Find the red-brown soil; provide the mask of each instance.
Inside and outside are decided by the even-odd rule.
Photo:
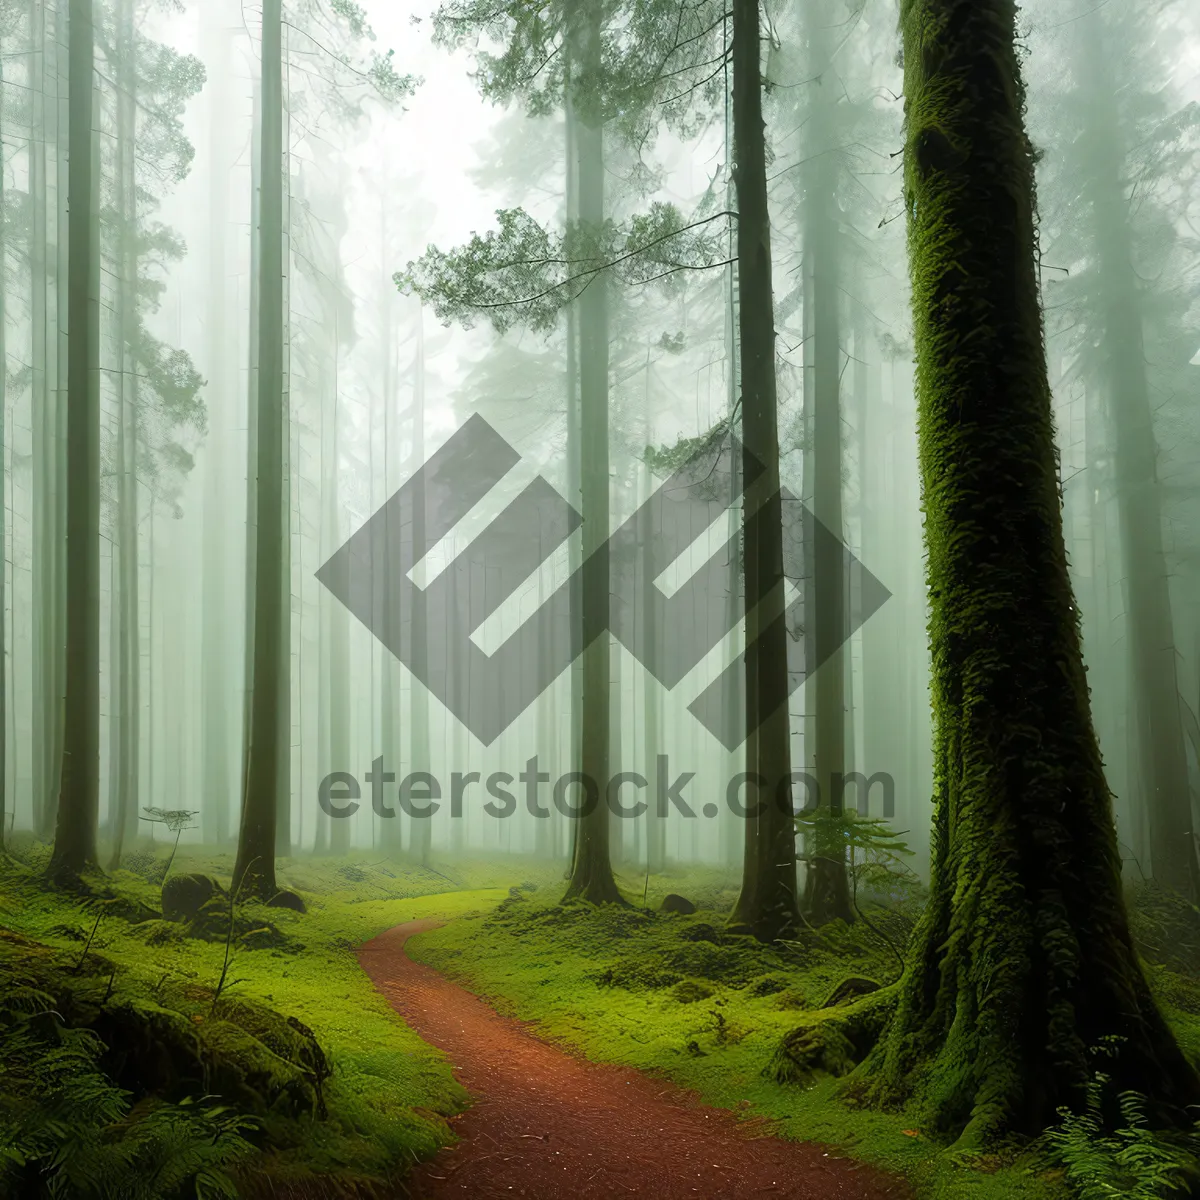
[[[810,1144],[788,1142],[770,1136],[768,1125],[700,1104],[683,1089],[633,1070],[596,1065],[541,1041],[517,1021],[500,1016],[482,1000],[405,954],[408,937],[441,924],[434,919],[404,923],[364,945],[359,959],[375,985],[420,1037],[447,1053],[457,1077],[475,1098],[472,1108],[452,1121],[459,1143],[416,1169],[411,1179],[412,1195],[423,1199],[525,1197],[534,1200],[606,1200],[634,1196],[664,1200],[769,1197],[792,1200],[897,1200],[911,1194],[901,1181]]]

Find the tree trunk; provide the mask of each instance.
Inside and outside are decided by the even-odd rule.
[[[835,536],[831,539],[817,538],[812,549],[812,607],[805,617],[813,622],[816,669],[811,693],[815,701],[813,766],[820,793],[806,875],[803,912],[810,924],[819,925],[834,919],[853,921],[842,828],[842,782],[845,772],[845,658],[842,645],[845,616],[842,491],[840,296],[836,166],[837,140],[825,99],[830,90],[818,84],[809,88],[807,157],[809,161],[804,212],[804,254],[811,259],[813,362],[812,392],[814,401],[812,426],[813,510],[817,522]],[[812,29],[809,78],[818,77],[825,64],[824,30]]]
[[[271,895],[275,890],[275,852],[281,780],[287,768],[282,753],[281,727],[287,708],[281,685],[285,677],[280,661],[290,654],[289,613],[284,611],[284,540],[288,537],[283,480],[283,443],[285,428],[283,381],[283,192],[281,29],[280,0],[264,0],[262,36],[258,294],[256,444],[256,543],[253,572],[248,582],[253,598],[253,646],[250,658],[246,760],[240,833],[233,885],[248,894]]]
[[[746,601],[746,668],[747,772],[761,777],[760,785],[747,797],[746,842],[742,887],[730,921],[731,927],[770,941],[794,930],[799,921],[796,890],[795,831],[791,798],[791,757],[782,529],[769,216],[767,201],[764,123],[761,102],[759,15],[757,0],[732,0],[733,114],[738,221],[737,242],[743,440],[746,457],[744,478],[753,478],[755,459],[763,472],[745,494],[743,566]]]
[[[112,671],[116,686],[114,795],[110,797],[114,841],[110,869],[117,869],[127,840],[135,837],[138,818],[138,696],[139,652],[138,565],[137,406],[138,381],[132,358],[139,327],[136,240],[138,218],[135,173],[136,124],[136,63],[132,4],[125,0],[118,13],[120,46],[117,150],[120,198],[118,308],[120,334],[118,351],[122,365],[118,380],[117,477],[117,585],[114,599],[117,606],[117,652]]]
[[[29,255],[31,286],[30,309],[31,341],[31,402],[33,455],[33,602],[32,625],[33,651],[32,739],[33,767],[33,829],[42,837],[53,831],[57,799],[55,750],[61,713],[61,695],[56,667],[57,624],[56,573],[62,542],[57,503],[60,447],[57,435],[58,395],[53,383],[55,343],[51,331],[47,281],[50,243],[47,216],[47,146],[56,146],[57,96],[53,97],[55,122],[46,121],[46,93],[51,84],[57,91],[57,74],[47,44],[44,2],[33,0],[30,15],[31,41],[36,52],[32,60],[33,85],[31,95],[33,122],[42,135],[30,141],[29,191],[31,212]]]
[[[642,500],[644,507],[639,534],[643,559],[641,604],[646,627],[645,653],[648,661],[657,661],[658,631],[655,616],[653,559],[651,553],[653,533],[652,513],[648,501],[655,489],[655,479],[648,466],[643,465],[644,493]],[[660,685],[648,669],[643,674],[643,742],[642,769],[647,780],[657,780],[657,759],[660,752],[659,723]],[[655,783],[651,789],[646,816],[646,866],[648,872],[661,872],[666,863],[666,820],[659,810],[660,800]],[[647,446],[651,445],[652,429],[650,417],[649,384],[648,378],[645,408],[644,441]]]
[[[207,339],[209,428],[204,455],[202,613],[202,666],[201,670],[203,771],[202,818],[205,842],[223,846],[228,838],[232,783],[229,710],[234,698],[228,674],[228,594],[230,585],[226,547],[226,425],[229,397],[228,348],[231,336],[226,271],[229,170],[226,145],[228,78],[222,74],[211,85],[212,108],[209,113],[209,171]],[[222,21],[227,15],[224,5],[217,5],[211,24],[206,23],[206,35],[211,47],[209,61],[225,63],[232,42]]]
[[[413,771],[427,772],[430,766],[428,694],[421,680],[426,674],[427,640],[423,609],[417,605],[412,622],[412,658],[413,666],[410,696],[410,757]],[[413,431],[413,454],[418,470],[424,459],[425,381],[424,342],[424,315],[421,311],[418,321],[416,353],[414,364]],[[429,866],[432,838],[432,816],[411,818],[410,831],[411,856],[422,866]],[[426,519],[424,490],[420,489],[415,499],[413,525],[418,540],[414,547],[414,562],[419,562],[431,548],[424,541]]]
[[[350,667],[349,613],[342,603],[333,602],[329,612],[329,655],[330,685],[329,710],[329,755],[330,771],[348,770],[350,748],[350,692],[348,683]],[[341,511],[339,458],[340,434],[340,410],[337,376],[335,372],[332,412],[332,445],[327,487],[329,495],[327,517],[329,523],[330,555],[341,545],[340,521]],[[330,822],[329,845],[334,855],[347,855],[351,845],[351,818],[337,818]]]
[[[1015,48],[1015,5],[1009,0],[906,0],[903,16],[907,132],[905,162],[918,386],[920,463],[925,511],[935,736],[933,860],[930,898],[915,932],[890,1025],[862,1071],[876,1100],[900,1101],[917,1091],[924,1127],[970,1148],[1050,1125],[1060,1105],[1079,1106],[1095,1069],[1103,1069],[1116,1091],[1134,1089],[1188,1121],[1182,1107],[1200,1100],[1200,1083],[1155,1006],[1130,939],[1108,791],[1090,718],[1078,623],[1064,552],[1056,455],[1035,270],[1033,152],[1023,126],[1023,94]],[[1100,1062],[1093,1052],[1111,1035],[1123,1040]]]
[[[69,215],[67,395],[68,409],[66,492],[68,550],[66,566],[66,684],[62,773],[54,846],[48,873],[67,879],[96,864],[96,830],[99,802],[99,437],[100,433],[99,356],[99,245],[96,194],[98,178],[93,131],[93,71],[94,49],[91,0],[71,0],[69,12]]]
[[[609,777],[610,688],[609,573],[606,550],[609,533],[609,488],[608,391],[609,364],[607,283],[603,272],[593,279],[578,301],[580,396],[580,446],[587,449],[581,456],[582,558],[589,563],[588,581],[582,592],[580,618],[583,632],[580,770],[591,793],[576,800],[583,810],[575,820],[575,842],[565,899],[583,899],[593,903],[623,902],[613,875],[610,857],[610,813],[604,795]],[[579,222],[584,230],[598,230],[605,219],[603,115],[589,109],[579,114],[573,137],[577,154]],[[594,0],[588,0],[575,38],[583,82],[600,67],[601,10]],[[581,92],[571,97],[578,110]]]

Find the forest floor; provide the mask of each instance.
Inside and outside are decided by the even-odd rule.
[[[737,893],[731,881],[710,870],[681,868],[651,880],[647,906],[625,908],[560,905],[561,879],[534,891],[526,886],[494,908],[448,919],[414,936],[407,954],[452,983],[460,984],[524,1035],[629,1078],[632,1067],[660,1091],[682,1089],[700,1103],[736,1116],[754,1134],[769,1128],[776,1144],[793,1143],[787,1182],[803,1187],[803,1163],[833,1164],[847,1190],[769,1191],[746,1194],[874,1196],[888,1180],[904,1179],[921,1200],[1059,1200],[1070,1195],[1061,1171],[1036,1154],[1020,1153],[1005,1157],[958,1157],[922,1130],[917,1115],[851,1108],[838,1098],[835,1078],[781,1081],[780,1046],[796,1027],[837,1013],[825,1004],[848,975],[888,983],[899,969],[887,939],[904,944],[906,917],[874,906],[870,917],[882,937],[862,926],[831,926],[803,941],[768,947],[724,932],[724,922]],[[485,1105],[451,1121],[456,1134],[471,1140],[501,1121],[500,1137],[545,1132],[534,1118],[528,1129],[490,1103],[492,1026],[479,1016],[476,1049],[458,1039],[449,1050],[460,1079]],[[721,1172],[712,1169],[705,1181],[692,1180],[678,1195],[726,1195]],[[698,906],[691,916],[656,911],[667,892],[681,893]],[[436,1046],[440,1035],[460,1039],[464,1034],[424,1027],[416,1007],[405,1021]],[[469,1191],[429,1191],[431,1197],[467,1195]],[[449,1168],[458,1149],[437,1158]],[[618,876],[628,896],[635,881]],[[540,1154],[546,1145],[522,1137]],[[615,1188],[596,1195],[630,1194]]]
[[[685,1090],[640,1072],[597,1065],[547,1043],[428,966],[412,960],[404,949],[409,938],[443,923],[429,918],[405,923],[372,940],[359,951],[360,962],[377,987],[415,1032],[451,1057],[457,1078],[473,1095],[472,1108],[451,1122],[460,1143],[416,1168],[409,1182],[413,1197],[428,1200],[462,1197],[484,1200],[510,1196],[547,1200],[608,1200],[624,1194],[674,1200],[720,1195],[725,1200],[774,1195],[791,1200],[874,1200],[912,1195],[905,1182],[815,1145],[773,1139],[769,1122],[739,1120],[733,1113],[701,1105]]]
[[[735,893],[727,875],[703,866],[618,876],[629,907],[562,905],[562,865],[510,856],[416,865],[394,855],[280,859],[277,879],[304,900],[306,913],[216,895],[189,920],[165,918],[162,889],[169,846],[140,845],[118,870],[88,877],[77,894],[49,888],[43,878],[49,847],[27,838],[0,860],[0,1200],[67,1194],[74,1200],[112,1200],[134,1194],[168,1200],[207,1177],[210,1194],[249,1200],[363,1200],[404,1195],[413,1171],[426,1196],[485,1195],[480,1179],[497,1181],[499,1195],[621,1197],[633,1176],[649,1173],[654,1196],[767,1195],[873,1197],[903,1178],[920,1200],[1058,1200],[1073,1193],[1044,1153],[963,1160],[921,1129],[917,1115],[855,1109],[839,1098],[836,1078],[799,1078],[785,1052],[787,1035],[837,1013],[837,992],[849,975],[885,984],[894,978],[918,898],[879,897],[868,925],[834,923],[795,942],[764,946],[724,930]],[[1134,931],[1151,981],[1185,1048],[1200,1057],[1200,912],[1143,892],[1133,907]],[[1121,1180],[1155,1148],[1141,1129],[1104,1142],[1077,1125],[1071,1150],[1080,1179]],[[232,854],[185,847],[169,876],[197,873],[227,887]],[[560,1192],[544,1190],[534,1166],[566,1155]],[[696,902],[690,916],[660,911],[672,891]],[[412,937],[385,932],[413,922],[446,922]],[[1124,1185],[1075,1195],[1134,1195]],[[1139,1200],[1168,1194],[1148,1184],[1135,1192]]]

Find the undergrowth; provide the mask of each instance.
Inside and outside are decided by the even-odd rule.
[[[1147,1118],[1145,1098],[1134,1092],[1123,1092],[1115,1098],[1122,1119],[1115,1131],[1107,1128],[1103,1113],[1111,1080],[1099,1071],[1089,1083],[1085,1110],[1078,1113],[1060,1109],[1060,1124],[1045,1132],[1042,1140],[1049,1160],[1062,1166],[1066,1178],[1079,1200],[1105,1200],[1119,1196],[1135,1200],[1157,1200],[1176,1195],[1195,1195],[1200,1184],[1200,1138],[1195,1133],[1168,1135],[1152,1128]]]
[[[175,1200],[182,1197],[321,1195],[365,1197],[391,1191],[410,1166],[452,1140],[447,1121],[468,1100],[442,1055],[415,1037],[373,988],[354,955],[361,942],[403,920],[490,907],[505,893],[477,886],[511,882],[510,874],[482,863],[454,872],[374,859],[283,861],[279,883],[303,895],[308,913],[238,903],[231,932],[228,899],[197,924],[164,920],[158,905],[165,854],[143,849],[125,858],[127,869],[85,879],[77,894],[49,889],[40,878],[48,848],[26,843],[0,870],[0,1195],[21,1200],[63,1196],[92,1200]],[[232,857],[180,851],[172,873],[196,872],[228,881]],[[228,971],[218,997],[228,940]]]

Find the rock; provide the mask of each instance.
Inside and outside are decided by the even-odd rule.
[[[700,942],[705,942],[716,945],[720,944],[721,940],[719,932],[710,924],[700,923],[687,928],[680,933],[682,940],[695,943]]]
[[[163,885],[161,893],[163,916],[169,921],[186,921],[195,918],[203,906],[215,897],[224,893],[220,885],[210,877],[195,872],[170,877]]]
[[[519,888],[515,887],[510,887],[509,892],[509,898],[513,900],[520,901],[525,900],[525,897],[521,892]]]
[[[296,892],[286,889],[279,891],[266,902],[269,907],[285,908],[302,914],[306,912],[306,905],[300,896]]]
[[[881,986],[878,982],[864,977],[851,976],[838,983],[821,1007],[828,1008],[845,1004],[859,998],[873,993],[879,990]]]
[[[685,898],[677,894],[668,894],[664,899],[660,907],[660,911],[670,913],[689,915],[696,912],[696,906]]]

